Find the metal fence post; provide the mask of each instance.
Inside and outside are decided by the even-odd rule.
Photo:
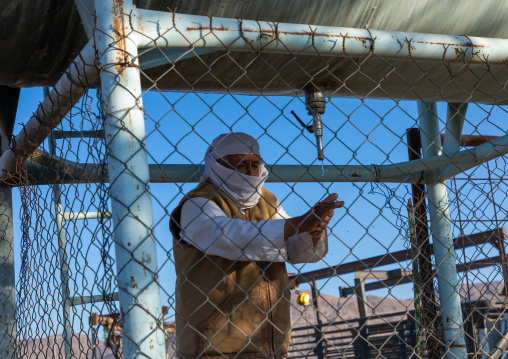
[[[317,289],[316,282],[314,280],[309,283],[311,287],[312,301],[314,311],[316,319],[316,325],[314,329],[315,333],[316,345],[314,349],[314,353],[316,354],[318,359],[324,359],[324,345],[325,345],[321,318],[320,319],[320,314],[318,302],[319,293]]]
[[[466,359],[467,353],[463,325],[463,321],[459,291],[452,230],[449,212],[447,189],[445,182],[438,182],[428,186],[428,202],[438,283],[440,303],[442,310],[444,335],[448,358]],[[418,101],[419,123],[421,131],[421,140],[424,158],[441,154],[441,143],[436,104]]]
[[[148,160],[145,145],[145,135],[144,116],[141,98],[141,87],[136,34],[132,32],[129,12],[133,10],[132,1],[110,0],[97,0],[95,4],[97,19],[96,42],[99,48],[101,72],[100,77],[101,100],[105,110],[105,135],[113,218],[118,287],[123,333],[124,358],[134,358],[147,357],[157,359],[166,358],[164,333],[162,327],[163,318],[157,272],[158,268],[155,241],[153,235],[153,219],[149,180]]]
[[[358,309],[360,318],[358,322],[359,330],[359,347],[362,359],[370,359],[371,357],[369,345],[369,326],[370,322],[368,318],[368,308],[365,287],[365,278],[355,278],[355,292],[357,299]]]
[[[63,212],[61,204],[61,189],[59,184],[55,183],[53,186],[53,198],[55,209],[56,225],[58,237],[58,250],[60,265],[60,276],[61,282],[60,287],[62,308],[63,312],[63,331],[64,357],[66,359],[71,359],[72,355],[71,351],[72,345],[72,329],[69,290],[69,276],[68,261],[66,247],[66,232],[64,227]],[[55,141],[52,134],[48,139],[48,147],[51,155],[55,155]],[[44,86],[43,93],[45,98],[49,96],[49,88]]]
[[[9,359],[16,358],[16,340],[17,336],[15,315],[16,311],[15,278],[14,255],[13,230],[12,203],[12,188],[3,184],[0,188],[0,357]]]
[[[418,285],[421,291],[421,296],[422,316],[421,327],[424,331],[425,335],[423,345],[430,359],[439,359],[442,347],[441,341],[439,340],[437,325],[435,319],[437,315],[436,304],[435,291],[433,279],[432,250],[429,239],[429,231],[427,219],[427,208],[425,202],[425,185],[411,183],[414,214],[416,244],[418,257],[412,259],[418,262]],[[416,128],[407,129],[408,159],[413,160],[420,159],[421,155],[421,147],[420,130]]]
[[[366,296],[365,289],[365,279],[363,278],[355,278],[355,292],[357,300],[359,316],[361,318],[366,318],[368,315],[368,309]]]

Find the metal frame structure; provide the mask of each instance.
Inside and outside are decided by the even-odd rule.
[[[370,319],[376,319],[380,318],[379,314],[369,313],[366,297],[368,291],[390,288],[403,284],[414,283],[413,273],[398,269],[392,270],[373,270],[375,268],[401,262],[416,260],[411,255],[411,250],[402,250],[402,251],[387,253],[381,256],[377,256],[309,272],[290,275],[290,280],[294,282],[296,286],[306,283],[311,286],[311,300],[315,314],[319,313],[318,301],[319,293],[316,281],[351,273],[355,273],[354,286],[348,287],[339,287],[340,296],[344,298],[354,295],[358,304],[359,316],[353,321],[358,323],[357,331],[359,335],[354,338],[358,353],[362,358],[371,356],[370,350],[371,346],[367,340],[369,333]],[[308,344],[312,343],[315,349],[314,353],[318,359],[325,358],[324,349],[327,345],[327,341],[332,342],[330,335],[334,333],[332,328],[338,323],[323,323],[317,314],[314,325],[295,328],[296,338],[305,338]],[[482,245],[486,243],[505,243],[508,237],[505,227],[494,230],[453,239],[456,244],[455,249],[459,250]],[[503,264],[501,256],[464,263],[457,266],[457,272],[466,272],[480,268]],[[440,346],[439,333],[436,333],[436,338],[430,337],[427,345]],[[427,348],[429,358],[441,358],[439,350],[431,350]],[[398,329],[407,318],[387,323]],[[462,310],[468,309],[472,312],[478,309],[462,305]],[[313,333],[299,334],[304,330],[313,329]],[[416,312],[410,315],[413,321],[416,317]],[[413,323],[414,329],[418,329],[418,323]],[[366,279],[373,279],[373,282],[366,283]],[[385,316],[397,316],[396,312]],[[405,336],[400,335],[395,341],[399,340]],[[350,329],[351,323],[346,321],[347,325]],[[473,326],[471,335],[475,335]],[[297,342],[297,347],[303,344]],[[418,344],[412,342],[412,346]],[[475,349],[474,354],[479,353]],[[468,354],[472,354],[471,350]]]
[[[107,210],[99,212],[64,212],[62,208],[61,191],[61,184],[55,183],[52,187],[55,210],[55,219],[58,236],[58,249],[60,269],[60,277],[61,281],[60,292],[61,300],[63,311],[63,318],[64,358],[68,359],[72,358],[72,354],[71,350],[72,344],[72,334],[71,307],[81,305],[109,300],[114,300],[118,301],[118,292],[103,295],[83,296],[71,296],[69,289],[69,276],[67,252],[66,233],[63,222],[97,218],[111,218],[111,211]],[[48,139],[48,144],[49,152],[52,157],[56,157],[56,139],[69,138],[73,136],[73,131],[62,135],[61,131],[52,131]],[[93,137],[104,137],[104,131],[97,131],[78,135]],[[49,88],[45,87],[43,90],[45,98],[49,96]]]
[[[169,165],[150,168],[143,140],[145,135],[141,93],[140,69],[160,64],[167,56],[151,57],[146,64],[139,64],[138,50],[156,47],[167,50],[171,56],[180,56],[190,49],[194,51],[260,51],[268,53],[295,53],[312,56],[316,50],[326,55],[367,57],[373,54],[391,59],[411,59],[475,63],[484,61],[486,55],[490,64],[503,64],[508,56],[508,40],[367,30],[335,27],[319,27],[319,31],[309,30],[309,25],[301,25],[229,19],[140,10],[134,7],[131,1],[96,1],[97,28],[93,37],[27,123],[24,130],[15,137],[14,145],[0,156],[1,179],[6,180],[19,163],[24,163],[77,102],[87,88],[100,77],[102,101],[106,115],[104,131],[108,149],[107,155],[119,288],[119,298],[124,330],[124,357],[130,359],[149,352],[151,358],[165,358],[162,306],[157,278],[157,258],[152,230],[153,224],[149,182],[197,181],[199,170],[196,166]],[[459,295],[457,291],[457,277],[445,181],[458,173],[508,153],[508,136],[501,137],[471,149],[459,151],[461,132],[466,105],[450,106],[443,149],[439,135],[435,103],[418,102],[421,137],[424,150],[423,158],[390,165],[352,166],[330,166],[321,181],[346,182],[369,182],[424,183],[428,185],[428,197],[443,317],[445,340],[449,358],[466,358],[466,352]],[[321,166],[272,166],[271,181],[313,181],[322,170]],[[66,312],[69,306],[65,273],[65,252],[61,254],[62,270],[62,295]],[[94,174],[93,166],[77,166],[82,173]],[[94,44],[98,47],[100,75],[97,71]],[[0,322],[0,333],[6,332],[9,322]],[[44,168],[32,163],[31,170],[42,173]],[[214,32],[214,36],[203,37],[203,32]],[[55,187],[55,198],[58,208],[58,187]],[[12,304],[9,297],[0,306]],[[449,47],[443,56],[443,43]],[[6,196],[0,207],[9,202]],[[172,178],[166,178],[163,173],[170,173]],[[8,251],[2,247],[2,257]],[[180,31],[168,31],[174,27]]]

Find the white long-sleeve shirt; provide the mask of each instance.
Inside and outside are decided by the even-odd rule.
[[[316,262],[323,258],[328,251],[328,239],[326,230],[322,235],[317,246],[313,248],[312,237],[306,232],[291,236],[286,243],[284,237],[285,218],[290,218],[279,203],[277,203],[276,219],[255,222],[229,218],[216,204],[206,198],[196,197],[189,200],[182,205],[180,224],[182,229],[180,235],[182,239],[207,254],[216,255],[230,260],[253,261],[264,261],[300,263],[307,263]]]

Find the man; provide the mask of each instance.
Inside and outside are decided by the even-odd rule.
[[[289,218],[274,195],[262,187],[268,176],[259,151],[259,146],[255,139],[245,133],[230,133],[221,135],[214,140],[205,155],[205,168],[199,186],[186,195],[171,215],[170,226],[174,239],[174,255],[177,278],[176,287],[176,331],[177,351],[179,358],[286,358],[290,339],[290,294],[285,262],[297,263],[316,262],[326,254],[328,247],[326,227],[333,215],[334,209],[342,207],[344,202],[336,202],[337,195],[333,194],[314,206],[310,211],[299,217]]]

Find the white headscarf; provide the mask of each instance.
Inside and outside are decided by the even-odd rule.
[[[260,177],[245,175],[221,165],[216,161],[229,155],[242,154],[256,154],[261,160],[259,145],[255,139],[249,135],[239,132],[223,134],[214,139],[205,154],[205,168],[201,178],[201,182],[207,180],[219,188],[241,209],[251,208],[257,204],[261,196],[261,189],[268,176],[268,172],[262,162],[260,164]]]

